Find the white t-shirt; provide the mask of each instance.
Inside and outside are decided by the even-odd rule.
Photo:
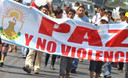
[[[120,21],[119,24],[127,24],[127,22],[125,21]]]
[[[64,11],[63,10],[62,18],[67,18],[67,13]]]
[[[101,17],[100,14],[101,13],[97,13],[92,19],[92,23],[97,23]]]

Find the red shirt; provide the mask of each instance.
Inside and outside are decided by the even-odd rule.
[[[37,8],[37,6],[34,1],[31,3],[31,6]]]

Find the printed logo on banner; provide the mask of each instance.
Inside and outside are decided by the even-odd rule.
[[[25,14],[26,15],[24,10],[20,7],[15,5],[11,5],[13,6],[9,6],[4,9],[2,21],[2,27],[0,27],[0,32],[2,35],[3,36],[10,40],[14,40],[20,37],[21,35],[21,33],[20,32],[23,26],[25,18]]]

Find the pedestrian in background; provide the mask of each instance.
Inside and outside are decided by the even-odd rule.
[[[99,25],[100,23],[100,19],[104,16],[105,12],[105,8],[104,7],[100,7],[99,10],[100,8],[99,13],[96,14],[92,19],[92,23],[95,25]]]
[[[3,67],[5,58],[7,55],[8,48],[9,44],[6,43],[1,41],[1,37],[0,39],[0,67]]]

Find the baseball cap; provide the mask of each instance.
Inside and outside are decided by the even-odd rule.
[[[107,22],[109,22],[108,18],[104,16],[101,18],[101,21],[104,20]]]
[[[126,12],[125,14],[126,15],[124,16],[128,18],[128,12]]]

